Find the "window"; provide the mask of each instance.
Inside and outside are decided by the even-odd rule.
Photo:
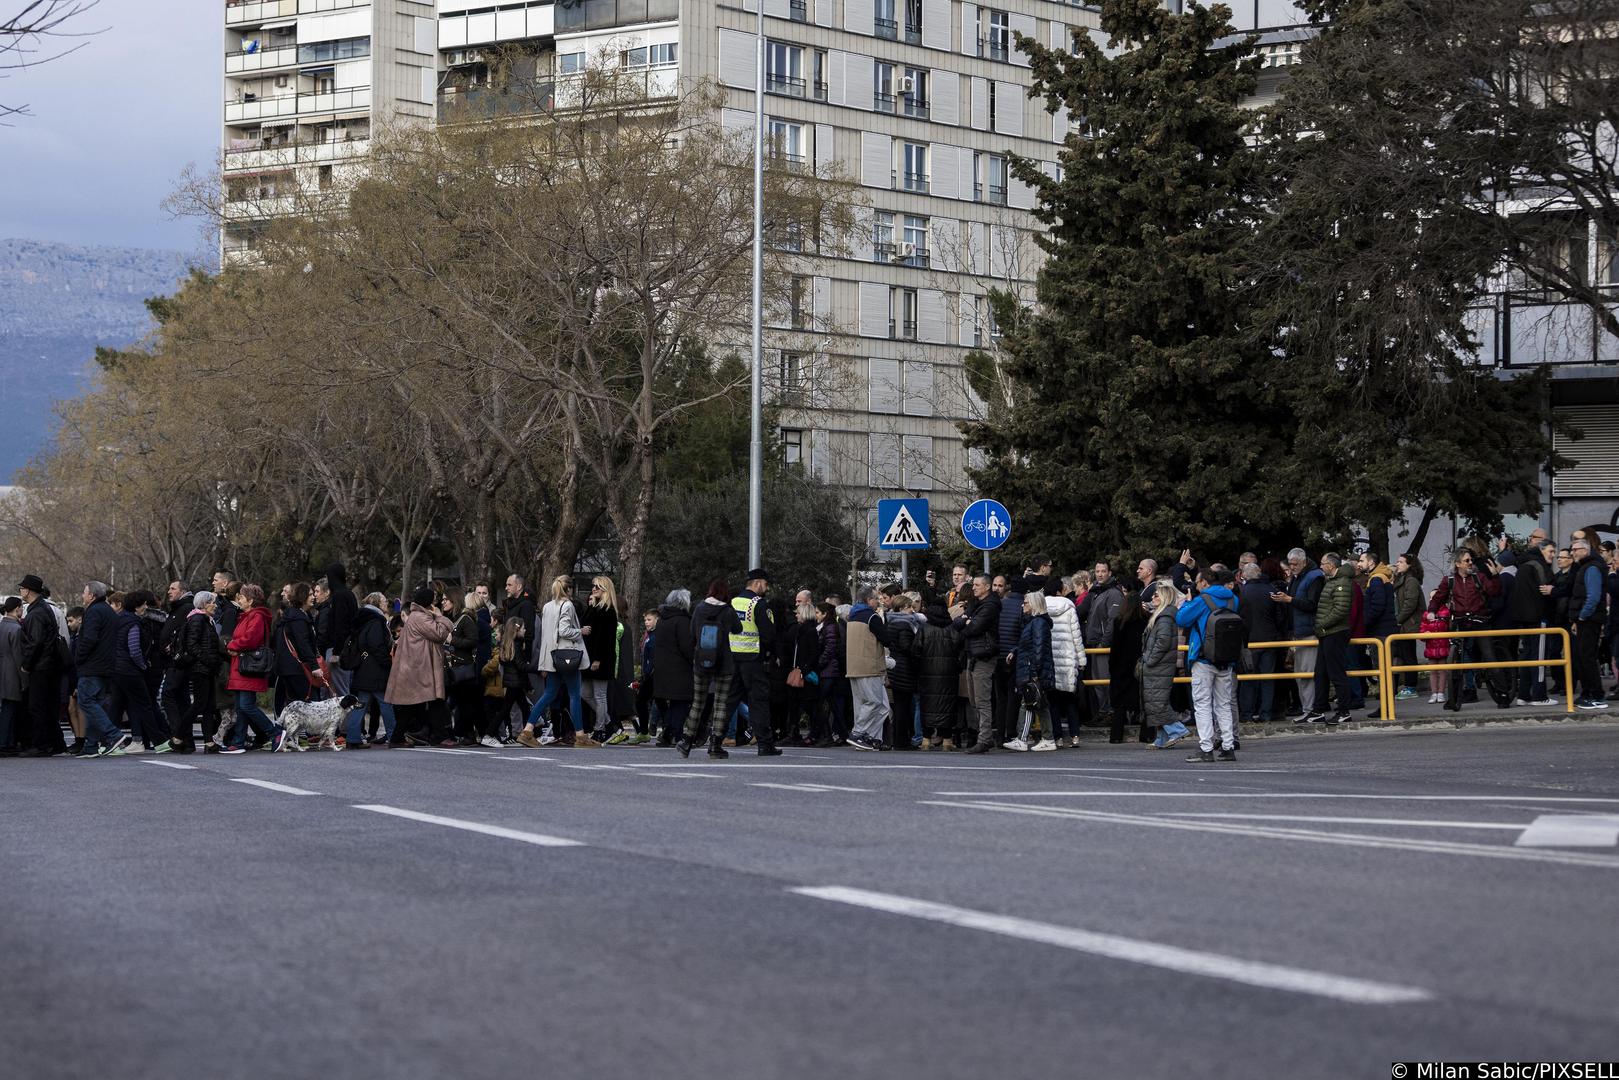
[[[923,268],[929,267],[928,232],[929,219],[923,216],[906,214],[902,219],[901,245],[899,249],[897,260],[908,266]]]
[[[816,49],[813,55],[813,82],[812,89],[813,97],[818,100],[826,100],[828,96],[827,69],[828,63],[828,55],[825,49]]]
[[[789,16],[792,21],[801,22],[807,22],[807,4],[806,0],[789,0]]]
[[[780,353],[781,371],[781,399],[783,404],[802,404],[801,398],[804,385],[805,353],[785,350]]]
[[[805,439],[805,432],[801,429],[784,429],[781,432],[784,459],[785,463],[793,465],[802,464],[805,459],[803,454]]]
[[[896,249],[894,238],[895,214],[887,211],[876,211],[874,215],[872,241],[874,262],[889,262],[895,257]]]
[[[1007,168],[1005,156],[996,154],[974,153],[974,201],[1005,206],[1007,198]]]
[[[675,66],[678,62],[678,43],[668,42],[649,45],[649,65],[655,67]]]
[[[898,25],[896,17],[895,0],[874,0],[874,34],[878,37],[890,39],[898,39]]]
[[[1006,62],[1009,58],[1010,34],[1009,17],[1007,13],[986,8],[979,8],[979,56]]]
[[[1598,256],[1596,285],[1609,286],[1619,285],[1619,231],[1612,228],[1604,228],[1599,231],[1598,240]]]
[[[790,324],[793,329],[801,330],[809,328],[812,317],[813,282],[807,275],[793,275],[790,281],[789,296],[789,310]],[[788,354],[783,353],[784,365]]]
[[[895,113],[896,100],[894,90],[894,67],[891,63],[875,62],[873,68],[874,102],[873,108],[876,112]]]
[[[915,44],[921,44],[922,18],[922,0],[905,0],[904,40],[908,43]]]
[[[1509,277],[1509,286],[1518,296],[1520,302],[1545,303],[1558,299],[1558,287],[1538,284],[1537,278],[1566,279],[1581,285],[1587,284],[1588,220],[1583,214],[1549,211],[1514,218],[1514,225],[1523,232],[1522,250]],[[1598,272],[1602,273],[1602,249],[1598,248]]]
[[[318,177],[318,189],[322,191],[328,191],[332,188],[334,170],[332,165],[327,164],[319,166]]]
[[[996,118],[997,114],[997,82],[989,79],[987,89],[987,117],[989,130],[993,131],[997,130]]]
[[[899,88],[905,115],[925,119],[929,117],[928,102],[928,72],[924,69],[906,67]]]
[[[648,49],[643,46],[620,51],[620,66],[628,68],[639,68],[647,66],[648,60]]]
[[[904,190],[925,193],[929,192],[928,165],[928,144],[907,142],[901,142],[902,151],[903,181],[902,186]]]
[[[900,454],[900,435],[870,434],[869,439],[870,463],[869,468],[869,483],[871,487],[883,490],[893,490],[899,488],[901,480]]]
[[[564,54],[557,54],[557,70],[559,74],[564,75],[581,73],[584,69],[585,54],[583,50]]]
[[[360,58],[370,56],[370,37],[363,37],[335,41],[331,41],[299,46],[297,62],[300,64]]]
[[[917,337],[917,319],[918,303],[917,292],[914,288],[891,287],[889,299],[889,336],[894,339],[915,341]]]
[[[767,48],[766,92],[805,97],[806,86],[803,74],[803,51],[801,47],[780,42],[770,41]]]
[[[772,118],[768,122],[767,130],[771,157],[774,162],[792,167],[802,166],[805,162],[803,131],[803,124]]]

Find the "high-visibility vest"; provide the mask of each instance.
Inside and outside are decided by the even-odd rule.
[[[760,641],[758,624],[755,619],[755,612],[760,599],[751,595],[732,598],[731,605],[738,615],[741,623],[741,631],[729,633],[729,643],[731,652],[735,655],[757,657],[760,652]]]

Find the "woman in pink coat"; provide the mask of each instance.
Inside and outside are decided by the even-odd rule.
[[[415,589],[410,607],[402,622],[384,697],[393,708],[397,719],[393,744],[425,745],[431,743],[450,749],[457,745],[449,730],[449,713],[446,703],[446,673],[443,647],[453,630],[453,623],[433,609],[434,593],[429,587]]]

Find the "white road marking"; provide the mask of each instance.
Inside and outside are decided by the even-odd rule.
[[[1539,817],[1525,829],[1515,843],[1519,847],[1589,847],[1612,848],[1619,844],[1619,816],[1607,815],[1570,816],[1564,815],[1544,815]]]
[[[306,796],[320,795],[320,793],[273,782],[251,778],[227,778],[234,782],[278,792],[293,795]]]
[[[1318,996],[1356,1004],[1391,1005],[1433,1000],[1434,994],[1421,988],[1365,980],[1084,930],[859,889],[833,886],[791,888],[791,893],[1005,936],[1126,962],[1269,989]]]
[[[771,789],[803,791],[820,793],[835,792],[869,793],[869,789],[802,783],[798,784],[784,783],[750,782],[748,786]]]
[[[463,749],[440,748],[434,747],[410,747],[405,748],[414,752],[424,752],[442,754],[477,756],[492,756],[486,752]]]
[[[639,775],[658,777],[675,778],[699,778],[708,779],[723,778],[723,773],[713,772],[665,771],[659,771],[643,773]]]
[[[627,771],[629,767],[627,766],[604,764],[558,764],[558,768],[582,770],[590,770],[597,771],[601,770],[620,771]]]
[[[378,804],[354,804],[356,809],[507,839],[544,847],[567,847],[584,846],[581,842],[561,837],[522,831],[505,827],[429,814]]]
[[[1362,824],[1482,830],[1522,831],[1526,826],[1521,823],[1480,822],[1378,818],[1221,813],[1173,813],[1164,816],[1175,818],[1256,820],[1340,824]]]
[[[1619,859],[1601,856],[1430,840],[1411,839],[1311,830],[1273,828],[1166,817],[1152,817],[1082,810],[1068,807],[1046,807],[1004,803],[923,801],[922,805],[984,810],[993,812],[1223,834],[1252,838],[1288,840],[1341,846],[1457,855],[1619,870]]]
[[[141,763],[166,767],[174,769],[196,771],[196,766],[175,762],[163,760],[156,760],[149,758],[140,758]]]
[[[1165,769],[1143,768],[1125,768],[1014,766],[878,764],[811,764],[800,761],[788,762],[765,761],[745,764],[725,763],[689,762],[691,766],[709,768],[833,769],[911,771],[962,771],[978,773],[993,772],[1037,772],[1050,774],[1093,775],[1133,772],[1147,773],[1158,776],[1165,775]],[[1289,769],[1233,768],[1219,768],[1216,775],[1248,774],[1280,774],[1298,771]],[[624,768],[659,768],[659,763],[642,761],[620,766]]]
[[[1148,792],[1108,790],[1101,791],[1047,790],[1043,791],[940,791],[931,793],[940,796],[973,797],[1082,797],[1131,798],[1250,799],[1329,799],[1410,802],[1500,802],[1523,797],[1510,795],[1399,795],[1283,792],[1264,793]],[[1577,797],[1549,797],[1537,801],[1564,804],[1619,804],[1619,798]]]

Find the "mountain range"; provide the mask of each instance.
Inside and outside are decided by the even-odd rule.
[[[0,398],[7,406],[7,422],[0,426],[0,481],[4,481],[47,445],[55,420],[52,403],[83,393],[92,384],[95,346],[128,347],[150,332],[153,324],[144,302],[147,298],[170,293],[187,272],[192,259],[183,252],[107,246],[82,246],[0,238]]]

